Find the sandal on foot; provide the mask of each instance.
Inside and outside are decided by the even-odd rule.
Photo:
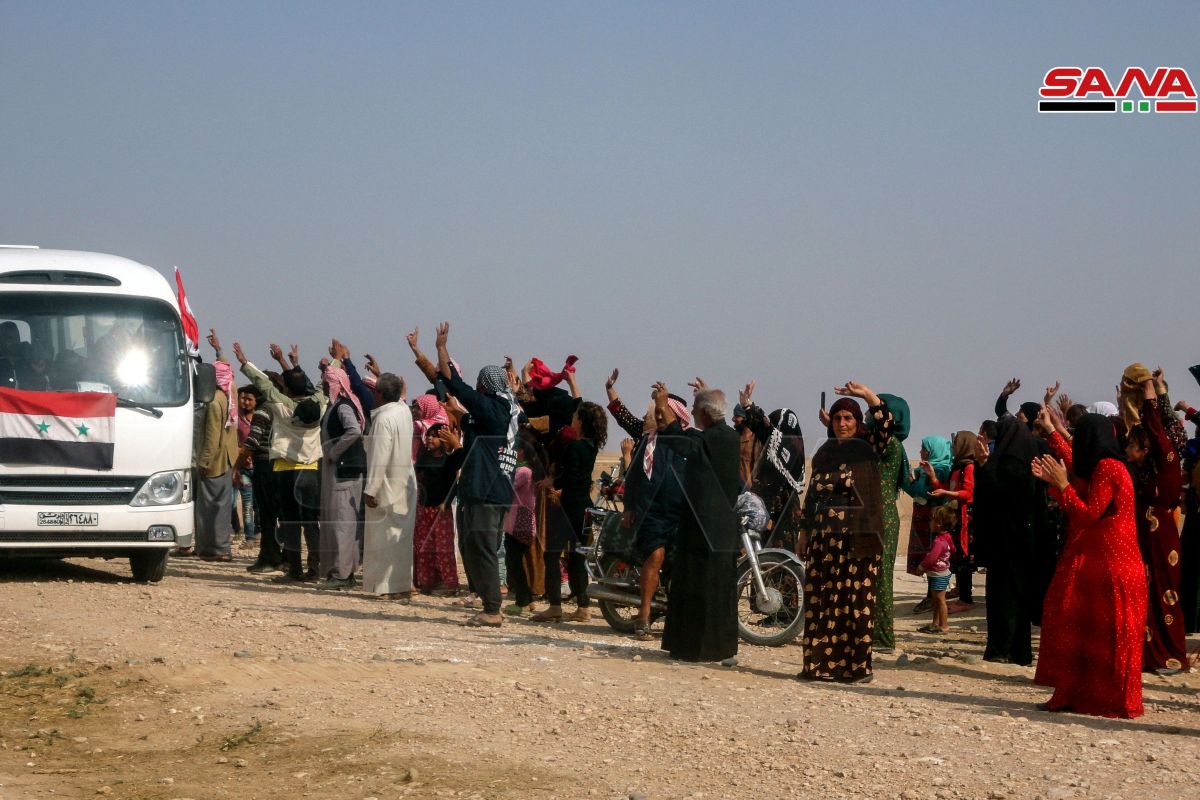
[[[943,634],[948,632],[949,629],[937,627],[931,624],[929,624],[918,628],[918,632],[933,634]]]
[[[639,620],[634,621],[634,627],[633,634],[635,639],[639,641],[649,641],[654,639],[649,621]]]
[[[481,627],[498,628],[502,627],[502,620],[492,621],[485,619],[483,614],[478,614],[461,623],[464,627]]]

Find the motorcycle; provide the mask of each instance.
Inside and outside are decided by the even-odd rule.
[[[763,646],[778,646],[794,640],[799,634],[803,623],[803,592],[805,569],[803,562],[790,550],[772,547],[768,536],[765,547],[762,534],[751,528],[748,517],[740,517],[742,553],[736,565],[739,637],[748,643]],[[588,590],[589,597],[597,602],[602,615],[611,628],[621,633],[633,633],[640,605],[641,563],[634,544],[632,531],[622,526],[622,514],[616,503],[616,478],[611,472],[601,475],[601,503],[585,512],[584,543],[576,549],[585,557],[590,584]],[[668,564],[662,571],[659,587],[651,603],[651,623],[665,615],[669,603],[670,573]]]

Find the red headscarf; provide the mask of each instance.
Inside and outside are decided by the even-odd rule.
[[[433,394],[422,394],[416,398],[416,404],[421,413],[421,419],[414,421],[414,430],[420,437],[422,443],[429,429],[438,424],[449,424],[449,419],[446,410]]]
[[[343,396],[351,401],[361,426],[365,424],[365,415],[361,403],[350,387],[348,376],[344,369],[330,365],[324,370],[323,376],[328,387],[330,407],[335,406]]]
[[[535,358],[531,359],[530,377],[526,385],[532,390],[543,390],[551,388],[566,379],[567,374],[575,372],[574,365],[578,360],[575,355],[570,355],[566,359],[563,370],[557,373],[552,372],[540,359]]]
[[[643,471],[647,479],[651,479],[653,471],[654,455],[656,448],[658,433],[657,429],[649,434],[643,452]],[[672,397],[668,397],[667,404],[674,414],[683,430],[689,430],[692,426],[692,418],[686,406],[682,401]]]
[[[236,395],[234,391],[234,380],[232,368],[228,363],[221,361],[215,361],[214,366],[217,386],[226,394],[229,400],[228,415],[225,425],[228,428],[237,424],[237,412]]]

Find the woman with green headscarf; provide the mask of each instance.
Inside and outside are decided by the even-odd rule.
[[[952,446],[948,438],[937,436],[930,436],[922,439],[921,460],[915,474],[906,469],[902,489],[913,498],[913,511],[908,545],[906,570],[909,574],[918,575],[921,562],[928,551],[932,538],[930,530],[933,508],[944,503],[946,499],[933,495],[934,490],[946,488],[953,466]],[[929,607],[927,598],[914,608],[914,613],[924,613]]]
[[[893,604],[893,579],[897,555],[900,521],[897,506],[898,494],[906,480],[910,469],[903,442],[907,438],[910,428],[910,410],[906,401],[894,395],[880,394],[880,398],[891,413],[894,425],[891,438],[881,457],[880,467],[883,508],[884,535],[882,568],[879,575],[875,609],[874,643],[876,651],[894,649],[895,643]]]

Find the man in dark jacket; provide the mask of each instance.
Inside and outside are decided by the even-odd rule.
[[[739,489],[740,436],[726,421],[726,400],[724,394],[696,380],[692,414],[696,428],[684,431],[669,403],[669,394],[664,384],[656,383],[654,396],[657,412],[667,426],[660,434],[660,443],[686,458],[683,512],[678,532],[676,556],[662,646],[673,658],[689,661],[721,661],[737,654],[736,566],[739,532],[735,507]]]
[[[457,489],[460,548],[470,583],[478,593],[483,606],[482,612],[470,618],[465,624],[475,627],[500,627],[502,623],[500,581],[498,552],[503,534],[503,521],[512,500],[512,480],[516,465],[516,439],[521,413],[503,366],[487,366],[480,370],[475,388],[465,383],[452,363],[447,348],[449,323],[442,323],[437,330],[438,372],[449,394],[457,399],[470,415],[463,423],[464,436],[462,447],[465,453]]]

